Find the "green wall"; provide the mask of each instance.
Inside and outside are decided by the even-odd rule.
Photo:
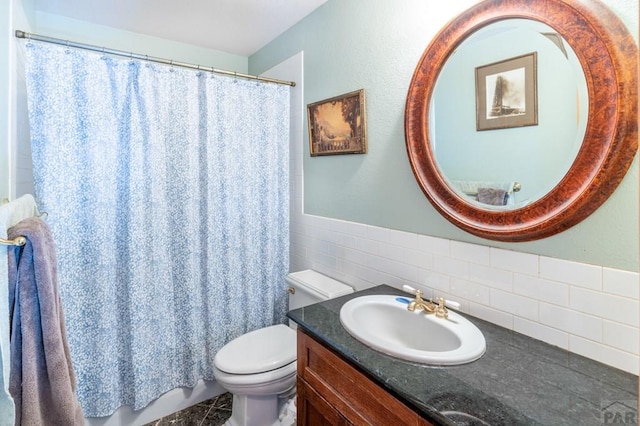
[[[442,2],[438,0],[329,0],[326,4],[264,48],[249,58],[249,73],[258,74],[300,51],[304,51],[304,99],[306,104],[363,88],[366,92],[366,114],[369,152],[365,155],[310,157],[305,123],[304,174],[305,213],[445,238],[634,271],[638,271],[638,162],[637,158],[619,188],[607,202],[580,224],[558,235],[537,241],[524,243],[500,243],[475,237],[459,229],[440,216],[421,192],[413,176],[406,152],[404,134],[404,105],[410,79],[421,54],[440,28],[459,13],[474,4],[475,0],[457,0],[453,2]],[[606,4],[619,15],[632,34],[638,34],[638,0],[607,0]]]

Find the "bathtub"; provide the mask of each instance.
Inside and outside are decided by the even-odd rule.
[[[226,392],[223,388],[214,381],[207,381],[201,380],[192,388],[183,387],[174,389],[167,392],[149,404],[143,409],[135,411],[128,406],[121,407],[110,416],[106,417],[88,418],[85,419],[85,426],[139,426],[156,420]]]

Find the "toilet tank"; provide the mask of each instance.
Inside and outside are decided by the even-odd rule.
[[[319,302],[348,294],[353,293],[353,288],[341,282],[313,270],[304,270],[297,272],[289,273],[286,277],[286,281],[289,286],[289,310],[295,309]]]

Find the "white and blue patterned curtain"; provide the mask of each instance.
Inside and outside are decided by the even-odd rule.
[[[61,294],[80,400],[86,417],[106,416],[123,404],[138,409],[172,388],[194,385],[199,378],[213,379],[213,357],[224,344],[246,331],[285,321],[287,299],[284,278],[288,270],[288,205],[289,87],[225,77],[139,61],[115,59],[104,55],[36,42],[26,42],[26,70],[36,198],[47,219],[57,245]]]

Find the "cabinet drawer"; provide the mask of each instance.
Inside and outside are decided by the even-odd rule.
[[[429,426],[430,424],[409,408],[363,374],[350,365],[339,356],[313,339],[298,328],[298,374],[302,379],[351,423],[357,425],[412,425]]]

